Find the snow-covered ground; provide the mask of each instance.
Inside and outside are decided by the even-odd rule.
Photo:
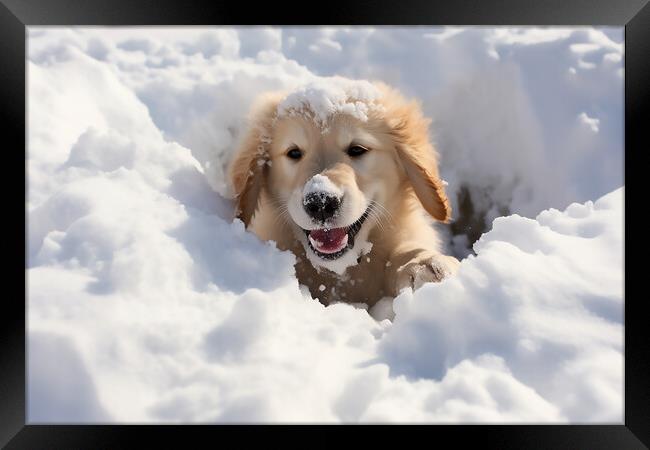
[[[28,38],[28,354],[29,358],[28,417],[29,422],[338,422],[623,422],[623,29],[449,28],[88,28],[30,28]],[[378,305],[371,313],[342,303],[323,308],[293,277],[293,256],[257,240],[234,216],[223,171],[241,131],[252,100],[265,90],[294,88],[319,77],[332,75],[381,80],[420,100],[430,117],[456,223],[444,228],[457,255],[467,255],[474,240],[485,230],[455,277]]]

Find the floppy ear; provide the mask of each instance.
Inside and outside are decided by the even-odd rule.
[[[419,160],[410,147],[398,148],[398,153],[407,175],[418,198],[427,212],[436,219],[443,222],[448,222],[451,218],[451,208],[442,183],[437,173],[427,169],[430,165]]]
[[[240,218],[244,223],[248,227],[257,209],[260,197],[265,185],[268,170],[270,135],[271,126],[277,110],[280,94],[267,94],[259,99],[253,108],[250,119],[250,125],[243,138],[231,162],[229,169],[229,176],[235,196],[236,204],[236,217]]]
[[[397,154],[416,195],[427,212],[437,220],[447,222],[451,219],[451,207],[438,173],[437,154],[429,140],[428,128],[430,120],[424,117],[418,103],[414,102],[407,103],[398,93],[383,86],[384,91],[386,120],[396,145]]]

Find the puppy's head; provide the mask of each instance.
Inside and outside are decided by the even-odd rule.
[[[238,215],[247,225],[255,213],[261,192],[265,191],[277,216],[282,216],[296,239],[301,242],[312,264],[341,274],[363,254],[370,251],[372,244],[368,238],[374,227],[382,227],[393,220],[392,215],[404,197],[404,189],[413,189],[424,208],[437,220],[448,221],[451,211],[438,172],[435,152],[428,139],[428,122],[423,116],[417,103],[407,101],[395,91],[382,84],[337,80],[337,85],[312,86],[288,95],[274,94],[263,97],[254,109],[251,126],[231,165],[230,174],[238,204]]]

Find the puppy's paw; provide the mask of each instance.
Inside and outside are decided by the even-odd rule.
[[[397,271],[396,282],[396,292],[398,293],[403,289],[409,287],[415,290],[419,288],[426,282],[439,282],[457,271],[460,263],[455,257],[437,254],[432,256],[428,255],[415,258],[399,268]]]

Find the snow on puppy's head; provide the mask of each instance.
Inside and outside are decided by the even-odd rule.
[[[328,119],[335,114],[347,114],[363,122],[368,121],[368,114],[374,110],[378,110],[382,107],[378,102],[380,95],[379,90],[370,82],[363,80],[351,80],[340,77],[331,77],[329,78],[320,78],[301,87],[288,94],[278,106],[277,113],[278,117],[301,115],[314,120],[319,126],[325,130]]]

